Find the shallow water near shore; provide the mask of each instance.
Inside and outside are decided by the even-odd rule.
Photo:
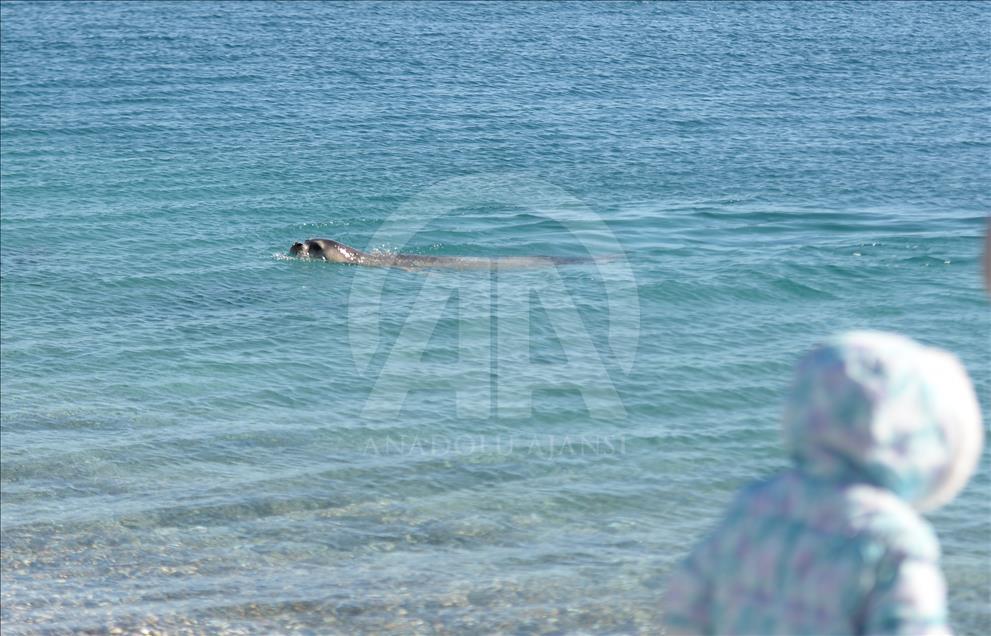
[[[2,295],[2,621],[5,634],[164,629],[172,632],[657,633],[664,574],[716,520],[736,488],[786,465],[776,428],[782,395],[795,357],[825,335],[848,328],[892,329],[957,352],[973,376],[987,421],[991,399],[991,320],[978,269],[988,209],[988,4],[529,4],[3,3],[0,8],[3,55],[0,291]],[[991,631],[991,481],[988,452],[963,496],[931,517],[942,542],[953,626],[962,635]],[[372,270],[286,258],[290,244],[317,235],[362,248],[451,256],[609,256],[595,264],[482,272]]]

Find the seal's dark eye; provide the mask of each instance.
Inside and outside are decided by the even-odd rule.
[[[309,246],[309,252],[315,254],[319,254],[323,252],[322,248],[319,244],[311,243]]]

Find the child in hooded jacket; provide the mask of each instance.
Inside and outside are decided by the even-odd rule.
[[[865,634],[949,635],[938,540],[918,511],[930,511],[952,500],[967,482],[979,459],[983,438],[979,407],[968,374],[954,356],[898,335],[879,332],[851,332],[835,337],[812,351],[799,361],[783,418],[784,438],[794,466],[741,491],[716,531],[696,547],[670,578],[664,608],[668,633],[770,636]]]

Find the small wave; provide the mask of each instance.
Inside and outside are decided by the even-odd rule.
[[[924,266],[945,265],[953,264],[951,259],[928,255],[917,255],[902,259],[902,263],[916,264],[920,264]]]

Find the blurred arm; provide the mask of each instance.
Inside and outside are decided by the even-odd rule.
[[[949,636],[951,632],[947,620],[945,582],[937,562],[901,555],[892,555],[883,560],[879,570],[877,584],[867,603],[864,627],[864,633],[872,635],[925,636]]]

